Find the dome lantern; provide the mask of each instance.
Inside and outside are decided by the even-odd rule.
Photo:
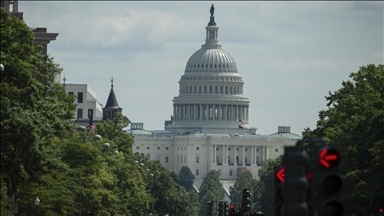
[[[206,43],[201,47],[204,48],[210,48],[212,49],[221,47],[222,46],[218,44],[218,31],[219,27],[217,25],[215,21],[215,17],[213,15],[215,10],[214,5],[213,3],[210,10],[211,15],[210,17],[210,21],[207,26],[206,29]]]

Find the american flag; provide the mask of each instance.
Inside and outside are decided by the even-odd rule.
[[[89,126],[88,126],[93,134],[96,134],[96,128],[94,123],[93,122],[93,115],[91,115],[93,114],[89,115]]]
[[[239,119],[238,122],[239,124],[239,128],[242,129],[243,129],[243,125],[244,125],[247,123],[241,119]]]
[[[238,120],[240,126],[241,125],[245,125],[247,123],[241,119]]]

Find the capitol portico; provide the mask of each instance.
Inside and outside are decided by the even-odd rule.
[[[290,126],[279,126],[276,134],[262,135],[256,133],[257,128],[250,126],[249,113],[250,100],[244,96],[244,82],[238,71],[234,58],[219,45],[218,35],[219,28],[215,21],[213,5],[210,18],[206,30],[206,41],[189,59],[179,82],[179,95],[173,98],[173,114],[170,120],[165,122],[165,130],[148,131],[144,129],[144,123],[131,123],[131,129],[126,132],[133,134],[135,141],[133,147],[134,152],[142,153],[152,160],[157,160],[167,169],[178,173],[183,166],[188,166],[195,176],[196,180],[203,179],[210,170],[219,170],[221,180],[235,180],[242,172],[249,171],[258,179],[258,170],[264,161],[271,158],[275,158],[283,154],[284,146],[293,145],[302,137],[290,132]]]

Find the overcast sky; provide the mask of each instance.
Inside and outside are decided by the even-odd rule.
[[[260,134],[276,132],[279,125],[291,126],[291,131],[300,135],[305,127],[315,128],[319,111],[326,108],[325,96],[341,87],[341,82],[349,79],[349,74],[370,63],[378,64],[383,62],[383,2],[193,2],[138,2],[128,1],[110,2],[104,1],[94,2],[88,1],[76,2],[20,1],[18,10],[24,12],[24,18],[29,27],[47,27],[49,32],[59,33],[57,40],[50,43],[48,51],[63,68],[67,83],[88,83],[97,95],[97,100],[105,105],[110,89],[110,80],[113,75],[115,92],[124,115],[134,122],[144,122],[145,129],[164,129],[164,120],[169,119],[173,111],[172,104],[173,97],[178,95],[178,82],[189,58],[205,41],[205,28],[209,21],[211,3],[215,4],[215,18],[219,28],[219,42],[224,50],[230,53],[235,60],[240,73],[245,82],[244,95],[250,99],[250,125],[257,127]]]

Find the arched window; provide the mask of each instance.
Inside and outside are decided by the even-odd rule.
[[[207,93],[207,86],[204,86],[204,93]]]
[[[202,93],[201,90],[202,92],[201,87],[201,86],[199,86],[199,93]]]
[[[197,93],[197,88],[198,87],[194,86],[194,93]]]
[[[218,88],[219,87],[215,86],[215,94],[219,93],[218,92]]]
[[[223,94],[223,86],[220,86],[220,93]]]
[[[150,155],[149,152],[146,156],[150,161]]]

